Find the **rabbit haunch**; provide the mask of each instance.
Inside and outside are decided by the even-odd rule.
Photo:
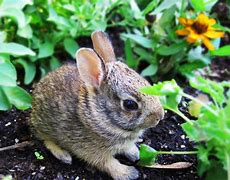
[[[66,163],[71,163],[72,159],[71,155],[74,155],[99,169],[108,173],[115,179],[124,180],[134,179],[138,177],[138,172],[134,167],[121,164],[118,160],[114,158],[114,154],[121,153],[127,156],[130,160],[134,161],[139,159],[139,150],[135,144],[145,128],[155,126],[159,120],[163,118],[164,112],[162,107],[158,98],[142,94],[138,90],[142,87],[150,84],[137,73],[122,62],[116,62],[112,46],[105,33],[101,31],[95,31],[92,36],[94,50],[87,48],[82,48],[76,52],[77,65],[73,64],[65,65],[50,73],[37,84],[33,93],[33,100],[31,118],[29,122],[32,130],[39,139],[43,140],[46,147],[52,152],[54,156]],[[134,110],[128,110],[123,108],[123,102],[128,99],[136,103],[138,108]]]

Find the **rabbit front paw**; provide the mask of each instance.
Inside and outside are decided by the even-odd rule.
[[[112,177],[116,180],[134,180],[138,178],[139,177],[139,173],[137,169],[136,171],[136,168],[132,166],[130,166],[122,165],[124,166],[124,170],[122,172],[118,173],[114,176]]]
[[[104,165],[104,170],[108,172],[113,178],[115,180],[134,180],[138,178],[139,177],[139,173],[138,170],[134,169],[136,168],[132,166],[128,166],[120,163],[117,159],[113,158],[109,159],[108,159],[106,163],[102,164]]]
[[[124,150],[124,155],[133,162],[135,162],[139,160],[140,159],[140,155],[138,147],[134,144],[130,145],[132,146],[127,146]]]
[[[67,164],[72,164],[72,158],[70,154],[66,151],[62,149],[57,145],[53,142],[48,140],[45,140],[44,143],[47,148],[48,149],[49,149],[52,154],[58,159]]]

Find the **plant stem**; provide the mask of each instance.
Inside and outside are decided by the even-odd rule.
[[[208,110],[213,114],[216,116],[218,116],[218,113],[206,104],[201,101],[198,99],[190,95],[183,92],[182,91],[181,95],[190,99],[200,104]]]
[[[169,154],[182,155],[195,154],[197,154],[197,151],[159,151],[156,153],[161,154]]]
[[[193,122],[182,113],[178,110],[172,109],[170,108],[166,108],[174,112],[180,116],[187,122],[191,125],[193,125]]]
[[[227,160],[227,172],[228,180],[230,180],[230,156],[229,152],[225,151],[226,156]]]

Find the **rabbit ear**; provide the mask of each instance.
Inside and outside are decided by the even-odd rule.
[[[91,35],[92,43],[93,41],[93,46],[95,50],[98,54],[104,61],[106,63],[111,62],[116,60],[115,54],[111,43],[109,39],[108,38],[106,33],[102,31],[94,31]]]
[[[94,51],[93,49],[87,48],[80,48],[76,53],[76,58],[78,70],[81,78],[86,84],[95,87],[99,87],[104,77],[104,64],[102,61]]]

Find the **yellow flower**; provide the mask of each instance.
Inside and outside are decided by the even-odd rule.
[[[190,43],[194,43],[198,41],[201,41],[209,50],[213,50],[215,49],[214,45],[210,42],[210,39],[222,37],[224,36],[224,32],[216,31],[216,29],[212,26],[217,23],[216,22],[215,19],[212,19],[206,16],[205,14],[201,13],[195,20],[183,18],[179,18],[179,23],[186,27],[184,28],[176,31],[177,34],[183,36],[187,36],[187,42]]]

